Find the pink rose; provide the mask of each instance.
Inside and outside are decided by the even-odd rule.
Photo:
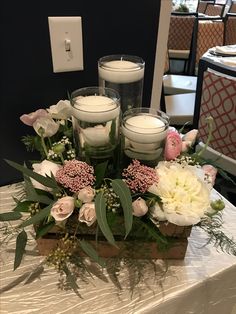
[[[33,126],[34,123],[38,118],[43,117],[49,116],[48,112],[46,110],[42,109],[38,109],[37,111],[29,113],[30,114],[23,114],[20,118],[21,121],[25,124],[29,126]]]
[[[208,164],[204,165],[203,164],[202,168],[210,181],[211,185],[214,186],[217,173],[217,169],[213,166]]]
[[[57,222],[58,221],[62,221],[69,217],[72,213],[74,209],[74,198],[69,196],[65,196],[67,197],[63,197],[56,202],[51,209],[51,214]]]
[[[140,217],[144,215],[148,212],[148,208],[146,204],[145,200],[140,197],[139,198],[135,200],[132,204],[133,211],[133,215],[137,217]]]
[[[181,137],[179,133],[174,131],[168,131],[165,144],[164,157],[166,161],[172,160],[179,156],[181,152],[182,146],[182,142]]]
[[[95,190],[89,186],[87,187],[86,187],[80,190],[78,194],[78,199],[82,201],[84,203],[92,202],[92,201],[94,198],[95,194]]]
[[[36,133],[41,136],[41,135],[44,137],[50,137],[56,134],[59,128],[59,124],[54,121],[50,116],[46,116],[48,117],[41,117],[36,120],[33,124],[33,127]]]
[[[89,203],[85,203],[80,209],[78,221],[79,220],[80,222],[84,222],[88,225],[86,226],[91,226],[96,220],[95,203],[93,202]]]

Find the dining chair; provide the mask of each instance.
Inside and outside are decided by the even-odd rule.
[[[224,45],[231,45],[236,44],[236,13],[227,13],[224,19]]]
[[[232,2],[229,8],[228,13],[236,13],[236,1],[232,1]]]
[[[198,0],[197,11],[198,13],[203,14],[204,14],[208,3],[213,3],[214,5],[214,0],[213,1],[209,1],[209,0],[208,1],[200,0],[199,2]]]
[[[168,53],[166,53],[166,58],[164,71],[163,80],[163,90],[165,95],[171,95],[189,93],[194,93],[196,90],[197,82],[197,78],[196,76],[172,74],[170,71],[170,65]]]
[[[198,65],[200,59],[203,55],[206,52],[211,48],[217,46],[221,46],[223,45],[224,33],[224,24],[223,20],[219,20],[215,18],[200,18],[202,19],[198,19],[197,30],[196,49],[195,60],[194,65],[195,63],[195,73],[197,73]]]
[[[193,121],[193,128],[199,129],[199,144],[197,148],[198,150],[202,148],[207,140],[209,131],[206,118],[210,116],[213,118],[214,124],[213,122],[212,137],[209,146],[204,152],[202,157],[216,160],[216,164],[226,171],[236,176],[236,71],[232,68],[217,63],[206,58],[202,58],[199,63],[198,80]]]
[[[163,80],[161,98],[160,106],[161,110],[165,112],[169,116],[171,125],[182,125],[188,122],[192,125],[193,119],[194,108],[195,100],[195,94],[197,82],[197,78],[189,76],[182,75],[182,76],[171,74],[166,74],[169,70],[169,64],[168,53],[167,55],[165,65]],[[192,82],[192,90],[186,90],[185,86]],[[190,84],[189,89],[191,89],[191,84]]]
[[[184,60],[184,73],[188,73],[188,69],[187,67],[189,64],[191,53],[192,42],[194,27],[196,19],[196,13],[182,13],[172,12],[171,14],[169,31],[168,40],[168,45],[167,43],[168,48],[169,60]]]
[[[205,10],[204,14],[208,16],[217,16],[222,17],[224,12],[225,6],[225,4],[218,4],[208,3]]]

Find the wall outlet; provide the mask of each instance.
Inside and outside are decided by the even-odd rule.
[[[73,17],[48,17],[49,28],[51,47],[52,58],[53,64],[53,72],[56,73],[61,72],[76,71],[83,70],[83,51],[82,30],[81,17],[71,16]]]

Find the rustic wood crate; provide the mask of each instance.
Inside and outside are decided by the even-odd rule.
[[[113,257],[127,257],[141,259],[141,258],[154,259],[184,259],[187,248],[188,242],[188,238],[191,232],[191,227],[183,227],[174,225],[170,223],[161,223],[159,228],[162,234],[173,238],[173,245],[168,249],[163,251],[159,249],[156,242],[148,242],[142,239],[121,240],[119,236],[117,240],[115,235],[115,237],[118,248],[109,244],[106,240],[100,239],[96,242],[97,241],[91,239],[91,235],[84,234],[83,238],[88,242],[95,248],[98,253],[100,257],[108,258]],[[40,255],[48,255],[51,250],[57,247],[60,238],[60,234],[56,232],[50,232],[45,236],[37,240],[37,247]],[[80,254],[84,254],[81,251]]]

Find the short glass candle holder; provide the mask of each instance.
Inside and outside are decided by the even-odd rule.
[[[74,91],[71,95],[73,127],[76,151],[78,159],[85,161],[91,165],[94,166],[101,162],[108,161],[109,176],[116,170],[117,149],[118,149],[120,133],[120,98],[117,92],[108,88],[90,87],[86,87]]]
[[[123,116],[122,123],[122,161],[125,166],[130,163],[132,159],[136,159],[149,166],[156,166],[159,161],[163,159],[163,151],[169,125],[169,118],[164,112],[155,110],[151,108],[137,108],[131,109],[125,112]]]
[[[143,86],[144,78],[145,63],[142,58],[137,56],[127,55],[110,55],[102,57],[98,61],[98,66],[99,86],[104,87],[112,88],[118,92],[121,98],[121,109],[123,113],[127,110],[132,108],[141,107],[142,105]]]

